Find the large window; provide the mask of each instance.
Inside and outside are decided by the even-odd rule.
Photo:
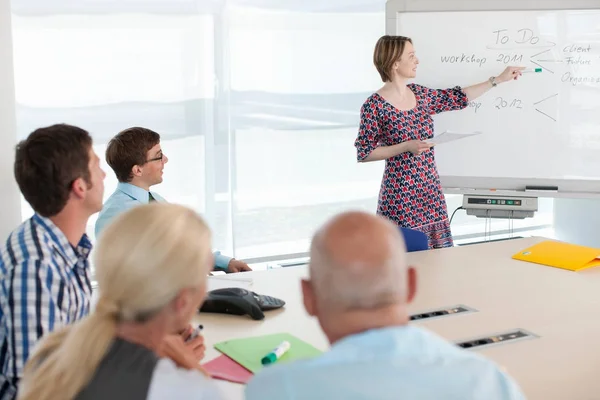
[[[236,106],[232,111],[232,132],[235,141],[234,176],[234,232],[237,251],[241,257],[256,257],[277,253],[292,253],[306,251],[309,239],[317,226],[339,211],[357,208],[374,211],[383,167],[381,163],[357,164],[353,143],[357,133],[358,111],[362,103],[380,82],[372,66],[372,51],[374,43],[384,33],[383,10],[366,13],[318,13],[288,10],[273,11],[249,8],[238,8],[231,11],[229,43],[232,97]]]
[[[93,135],[96,151],[103,161],[106,144],[111,137],[123,129],[131,126],[145,126],[160,132],[164,149],[170,160],[165,170],[165,182],[156,188],[170,201],[188,205],[203,213],[207,211],[207,164],[204,159],[207,152],[206,137],[212,137],[212,119],[214,89],[213,18],[209,15],[182,16],[129,14],[119,15],[51,15],[41,16],[13,16],[16,93],[19,137],[24,137],[35,128],[59,122],[74,124],[83,127]],[[107,174],[105,182],[105,199],[114,191],[117,182],[113,171],[103,162],[103,167]],[[90,220],[88,232],[93,236],[94,215]],[[31,210],[24,204],[24,216],[31,214]]]
[[[161,133],[163,147],[170,160],[165,169],[165,182],[155,189],[170,201],[189,205],[204,215],[214,230],[215,247],[242,259],[306,252],[312,232],[331,215],[349,209],[375,210],[384,163],[357,164],[353,144],[357,131],[359,106],[381,83],[372,63],[373,44],[384,32],[384,0],[307,1],[255,0],[196,2],[168,0],[107,2],[36,1],[12,0],[18,125],[20,138],[38,127],[62,121],[78,125],[93,133],[96,150],[102,159],[108,139],[129,126],[144,126]],[[455,235],[465,240],[481,237],[487,223],[458,211],[452,224]],[[552,200],[545,200],[536,218],[515,222],[512,228],[529,230],[552,223]],[[110,196],[117,183],[113,173],[104,162],[107,174],[105,197]],[[460,196],[448,195],[449,212],[460,204]],[[509,230],[508,222],[493,221],[492,231]],[[94,217],[90,220],[89,233],[93,234]],[[32,212],[23,204],[25,218]]]

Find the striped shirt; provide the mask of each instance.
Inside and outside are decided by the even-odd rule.
[[[23,368],[35,345],[42,336],[64,325],[77,321],[89,313],[91,294],[88,259],[92,246],[88,237],[84,233],[76,249],[71,245],[61,230],[50,220],[36,214],[12,232],[4,246],[0,248],[0,400],[15,399],[18,380],[21,376]]]

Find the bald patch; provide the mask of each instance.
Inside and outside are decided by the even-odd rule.
[[[391,249],[390,236],[394,236],[390,230],[390,226],[383,221],[371,215],[359,213],[347,213],[332,221],[322,232],[322,249],[328,254],[332,264],[342,266],[346,265],[361,264],[367,267],[375,267],[384,263],[388,257]]]
[[[311,248],[310,272],[317,299],[333,309],[371,309],[396,303],[403,303],[406,299],[406,276],[407,270],[404,241],[397,227],[383,218],[362,212],[347,212],[332,219],[314,236]]]

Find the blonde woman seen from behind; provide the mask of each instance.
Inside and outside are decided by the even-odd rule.
[[[185,360],[185,352],[178,358],[171,342],[165,340],[185,328],[203,300],[206,292],[206,280],[213,263],[209,228],[194,211],[178,205],[153,203],[132,209],[118,217],[106,230],[100,239],[95,256],[96,274],[100,292],[98,304],[91,316],[44,338],[25,368],[24,376],[20,385],[18,399],[29,400],[65,399],[88,400],[102,399],[121,400],[177,398],[188,399],[221,399],[212,381],[204,375],[194,361]]]

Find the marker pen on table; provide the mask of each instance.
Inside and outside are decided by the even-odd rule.
[[[277,361],[284,354],[290,349],[291,345],[288,341],[283,341],[282,343],[261,359],[261,364],[264,365],[271,364]]]

